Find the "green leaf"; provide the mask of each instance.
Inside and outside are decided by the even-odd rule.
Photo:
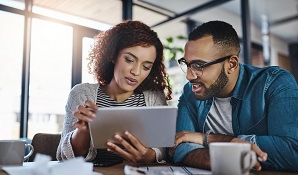
[[[184,49],[182,48],[178,48],[179,51],[183,53],[184,51]]]
[[[182,35],[177,36],[177,38],[181,40],[186,40],[187,38]]]
[[[164,45],[164,48],[169,50],[173,49],[171,47]]]
[[[173,38],[172,37],[168,37],[166,40],[168,41],[166,42],[172,43],[173,42]]]

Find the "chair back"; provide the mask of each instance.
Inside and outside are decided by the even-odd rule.
[[[34,159],[36,154],[38,153],[48,155],[52,157],[52,160],[57,160],[56,158],[56,154],[57,148],[59,144],[61,136],[61,134],[54,134],[42,133],[38,133],[36,134],[35,134],[32,140],[32,143],[31,143],[34,148],[34,151],[32,155],[30,156],[29,161],[30,162],[32,162]]]

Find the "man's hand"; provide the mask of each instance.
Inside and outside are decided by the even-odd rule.
[[[177,133],[176,134],[175,139],[175,143],[174,150],[180,143],[185,142],[190,142],[200,144],[202,145],[203,144],[203,140],[205,136],[203,133],[196,132],[182,131]]]
[[[231,140],[231,142],[246,143],[250,143],[251,145],[251,151],[252,149],[255,153],[256,151],[257,158],[258,156],[256,163],[254,167],[257,171],[260,171],[262,168],[259,162],[260,161],[265,162],[267,159],[267,155],[268,157],[267,153],[263,152],[258,146],[249,142],[238,138],[235,138]]]

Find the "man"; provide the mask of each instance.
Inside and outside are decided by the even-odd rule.
[[[266,169],[277,170],[298,171],[298,89],[297,84],[293,76],[288,72],[278,67],[273,67],[258,68],[244,64],[240,64],[238,56],[240,51],[239,39],[235,30],[230,24],[220,21],[210,21],[199,26],[189,34],[188,41],[185,46],[185,56],[178,61],[182,70],[186,73],[186,78],[190,81],[184,86],[183,93],[179,99],[176,141],[173,154],[174,163],[181,163],[188,166],[210,169],[210,159],[209,155],[208,144],[212,142],[246,142],[251,143],[251,149],[254,150],[259,158],[254,168],[257,170]]]

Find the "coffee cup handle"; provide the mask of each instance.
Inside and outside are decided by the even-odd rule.
[[[26,156],[25,154],[24,159],[26,159],[30,157],[33,153],[34,151],[34,147],[30,144],[25,144],[26,149],[28,147],[30,147],[30,151]]]
[[[241,165],[242,173],[244,173],[250,171],[250,168],[251,170],[254,166],[256,162],[256,155],[254,151],[250,150],[246,151],[243,151],[241,154]],[[246,168],[245,165],[245,158],[246,156],[250,156],[250,161],[248,166]]]

